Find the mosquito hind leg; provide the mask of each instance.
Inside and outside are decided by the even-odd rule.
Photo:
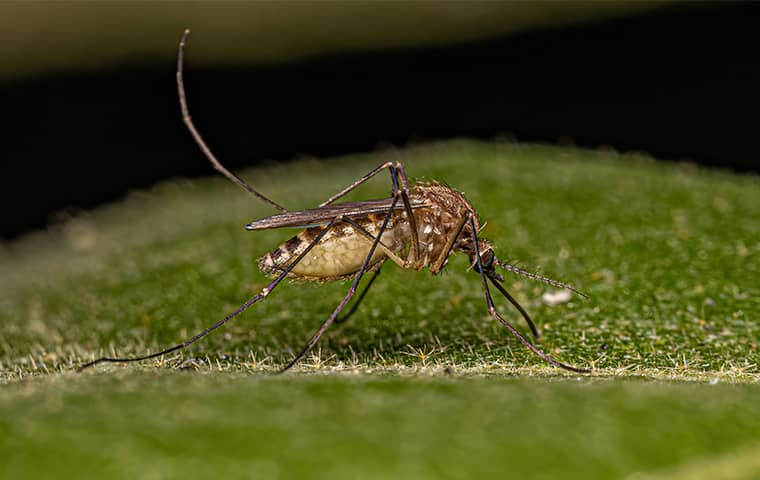
[[[390,171],[393,187],[392,196],[395,195],[398,189],[398,183],[396,179],[396,174],[395,167],[393,162],[385,162],[363,176],[337,193],[333,195],[319,205],[319,207],[323,207],[332,203],[346,195],[385,169]]]
[[[372,285],[381,272],[382,265],[378,267],[370,278],[368,282],[360,293],[350,309],[345,315],[337,317],[335,320],[335,324],[340,324],[345,322],[355,313],[358,308]]]
[[[203,330],[194,336],[179,344],[156,353],[135,357],[102,357],[86,363],[77,368],[77,372],[79,372],[100,363],[110,362],[111,363],[125,363],[146,360],[162,356],[180,349],[185,348],[204,337],[244,311],[255,303],[267,297],[288,274],[309,252],[334,226],[342,221],[342,217],[336,217],[320,232],[301,254],[282,271],[278,276],[256,295],[247,301],[236,310],[221,320]]]
[[[359,283],[364,274],[369,269],[369,263],[391,218],[399,198],[399,196],[395,194],[394,199],[374,240],[370,249],[349,290],[341,301],[299,354],[294,357],[287,365],[280,369],[279,373],[285,372],[295,365],[300,360],[312,349],[327,329],[336,319],[348,302],[356,292]]]
[[[183,71],[184,63],[184,52],[187,41],[190,34],[190,30],[186,28],[179,43],[178,52],[176,78],[179,100],[183,121],[197,144],[214,168],[233,182],[281,212],[286,213],[288,210],[283,207],[256,190],[238,176],[226,169],[216,157],[208,146],[195,126],[190,115],[185,91]]]
[[[486,273],[481,260],[477,234],[477,227],[472,216],[468,214],[468,219],[471,228],[473,245],[476,259],[477,269],[480,275],[488,307],[488,312],[501,323],[522,343],[536,355],[552,365],[567,370],[579,373],[590,373],[590,370],[577,368],[560,362],[549,355],[540,350],[527,339],[496,310],[488,285]]]

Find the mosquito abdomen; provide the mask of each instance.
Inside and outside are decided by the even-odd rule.
[[[351,277],[359,271],[371,248],[372,242],[359,233],[353,226],[345,224],[331,230],[291,271],[289,276],[307,281],[316,280],[328,281]],[[258,264],[261,270],[271,275],[279,274],[284,268],[304,251],[324,227],[313,227],[300,232],[295,236],[261,258]],[[382,242],[394,251],[400,248],[400,236],[397,228],[390,224],[383,234]],[[370,233],[375,234],[379,229],[383,219],[378,223],[374,215],[366,218],[354,220]],[[377,248],[369,262],[370,267],[378,265],[388,257],[381,248]]]

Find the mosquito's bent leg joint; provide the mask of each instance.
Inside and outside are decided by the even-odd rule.
[[[400,161],[396,161],[395,163],[395,167],[398,172],[399,177],[401,182],[403,191],[408,192],[408,182],[406,174],[403,165]]]
[[[392,180],[395,184],[395,173],[392,160],[378,166],[343,189],[330,197],[319,205],[319,207],[323,207],[332,203],[341,198],[383,170],[388,169],[391,171]]]

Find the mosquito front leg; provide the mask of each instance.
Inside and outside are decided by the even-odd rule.
[[[122,363],[146,360],[162,356],[180,349],[185,348],[199,340],[207,335],[244,311],[255,303],[267,297],[288,274],[309,252],[334,226],[343,220],[340,216],[333,219],[314,239],[300,255],[290,264],[269,284],[253,297],[236,310],[221,320],[203,330],[194,336],[179,344],[156,353],[146,355],[137,357],[102,357],[82,365],[76,371],[80,371],[100,363],[108,362]]]
[[[429,269],[430,273],[435,275],[440,272],[454,245],[464,226],[468,220],[468,214],[462,215],[455,229],[451,233],[444,247],[439,256]]]
[[[412,211],[408,193],[408,182],[403,165],[399,162],[396,162],[395,166],[401,183],[401,195],[410,228],[411,238],[411,242],[409,254],[407,258],[407,267],[411,265],[416,268],[420,258],[420,250],[417,226],[416,225],[416,220]]]
[[[530,328],[532,333],[536,339],[540,337],[540,333],[532,320],[530,316],[527,312],[512,296],[499,282],[492,274],[487,274],[488,278],[492,283],[502,294],[521,314]]]
[[[472,216],[468,213],[468,220],[470,224],[472,232],[472,238],[476,261],[477,269],[480,275],[488,307],[489,313],[493,316],[509,330],[515,337],[535,354],[547,362],[555,366],[571,371],[581,373],[590,373],[590,370],[577,368],[560,362],[537,348],[519,332],[516,328],[506,321],[496,309],[487,282],[485,270],[482,264],[478,242],[476,225]]]
[[[368,268],[369,264],[392,216],[399,196],[395,196],[393,201],[378,232],[372,245],[348,292],[320,328],[313,336],[302,351],[284,367],[280,371],[280,373],[288,370],[307,354],[314,346],[327,329],[335,320],[348,302],[353,296],[362,277]]]

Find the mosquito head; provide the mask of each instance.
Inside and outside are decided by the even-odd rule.
[[[495,271],[495,267],[498,261],[495,256],[493,248],[487,240],[483,239],[478,239],[478,251],[480,255],[480,262],[485,273],[498,279],[503,281],[503,277]],[[474,270],[479,273],[479,269],[475,250],[470,252],[470,260]]]

